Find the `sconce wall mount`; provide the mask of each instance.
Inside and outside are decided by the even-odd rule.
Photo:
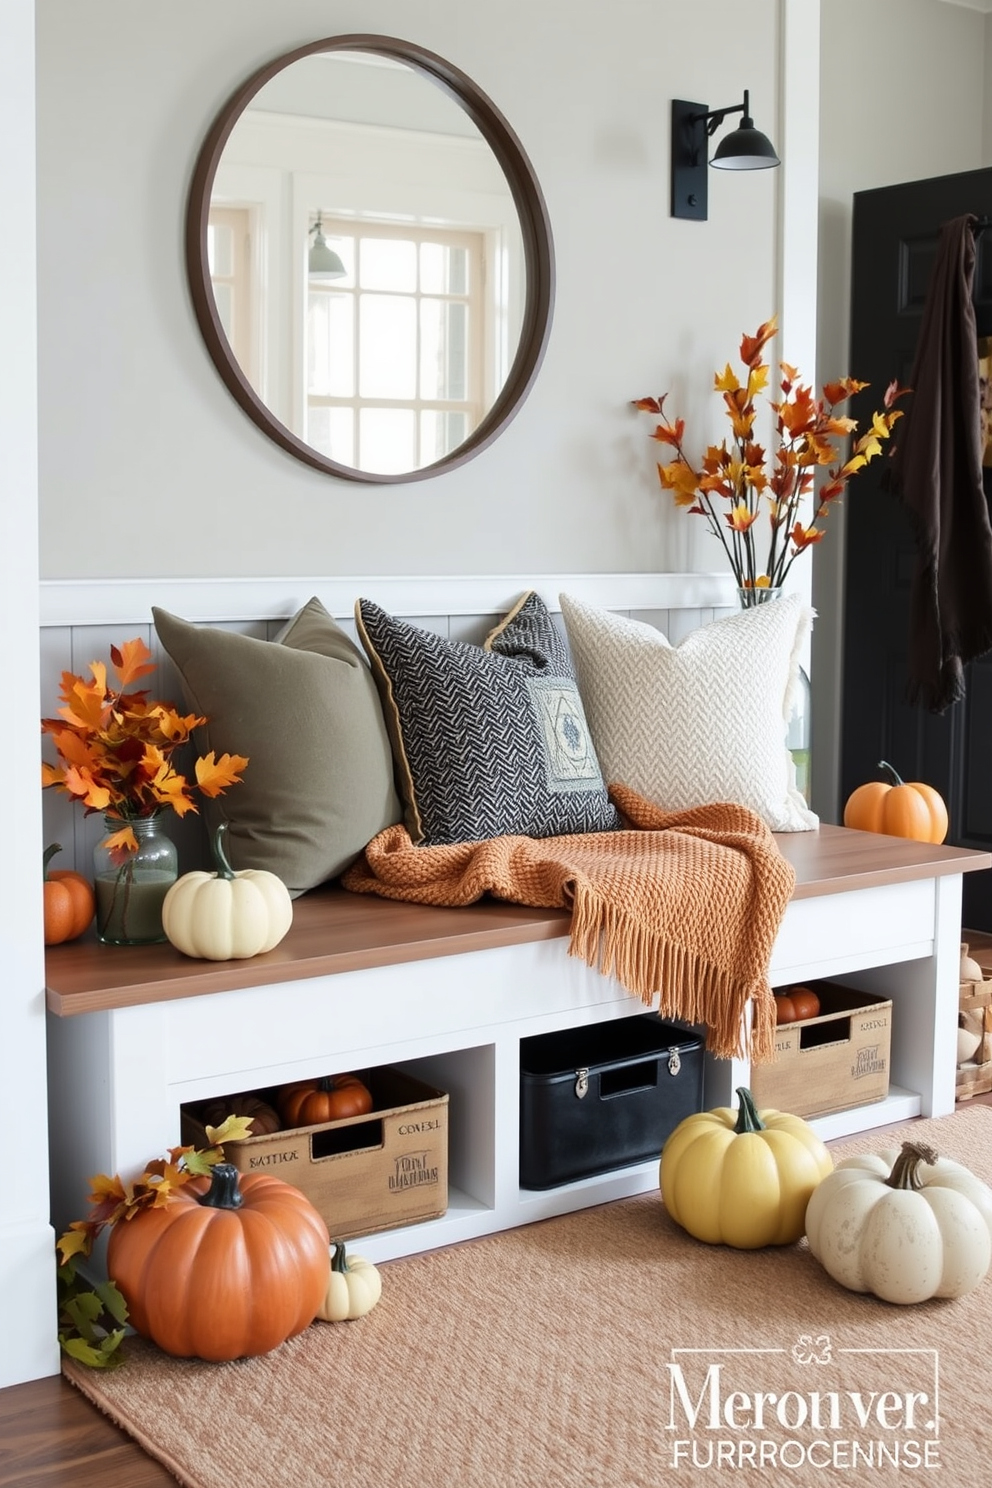
[[[671,106],[671,213],[673,217],[694,220],[708,220],[708,163],[718,168],[740,170],[762,169],[778,166],[780,161],[769,139],[755,128],[749,112],[749,93],[745,90],[742,104],[710,111],[706,104],[674,99]],[[736,113],[744,114],[740,125],[720,142],[710,163],[707,159],[707,142],[728,116]]]

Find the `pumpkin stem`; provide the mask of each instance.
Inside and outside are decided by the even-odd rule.
[[[938,1153],[932,1147],[919,1143],[904,1141],[890,1173],[885,1183],[894,1189],[919,1190],[924,1186],[919,1174],[919,1168],[922,1163],[933,1164],[938,1161]]]
[[[886,772],[890,777],[890,782],[893,787],[903,786],[904,782],[896,770],[885,759],[878,762],[877,768]]]
[[[43,855],[43,876],[47,881],[49,864],[54,856],[63,850],[61,844],[54,843],[46,848]]]
[[[239,1187],[239,1170],[231,1163],[218,1163],[211,1169],[210,1188],[206,1193],[198,1197],[197,1202],[206,1207],[229,1209],[237,1209],[243,1205],[244,1199]]]
[[[347,1273],[349,1269],[347,1262],[345,1242],[341,1241],[335,1241],[331,1243],[334,1248],[331,1266],[332,1272]]]
[[[233,880],[236,876],[225,850],[223,840],[228,828],[228,824],[225,820],[218,824],[212,839],[211,846],[214,859],[217,866],[217,877],[226,880]]]
[[[747,1087],[739,1087],[736,1092],[739,1102],[738,1115],[734,1133],[739,1134],[758,1132],[765,1129],[765,1124],[760,1117],[752,1094]]]

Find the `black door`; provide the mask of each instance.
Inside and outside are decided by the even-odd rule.
[[[847,491],[841,759],[841,801],[859,784],[878,777],[877,761],[888,760],[904,778],[926,781],[942,792],[951,815],[948,842],[992,850],[992,653],[966,667],[966,697],[939,717],[904,701],[908,670],[909,597],[916,549],[905,510],[884,485],[884,457],[862,470]],[[893,377],[908,385],[930,276],[942,224],[967,213],[992,220],[992,168],[860,192],[854,195],[850,374],[872,386],[852,402],[852,413],[863,427]],[[992,228],[978,236],[974,294],[979,337],[992,335]],[[992,931],[992,872],[964,875],[964,925]],[[985,472],[988,497],[992,471]]]

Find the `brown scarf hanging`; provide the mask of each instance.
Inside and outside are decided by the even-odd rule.
[[[912,517],[919,555],[910,600],[909,699],[939,714],[964,695],[963,665],[992,648],[992,529],[983,485],[977,332],[972,293],[975,265],[975,217],[966,214],[943,225],[928,290],[910,384],[914,392],[893,457],[893,484]]]

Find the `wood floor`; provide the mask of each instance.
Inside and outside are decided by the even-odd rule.
[[[124,1488],[175,1488],[175,1479],[60,1376],[0,1390],[0,1488],[107,1488],[108,1482]],[[991,1094],[974,1097],[977,1103],[992,1104]]]
[[[53,1377],[0,1390],[0,1486],[12,1488],[107,1488],[110,1483],[124,1488],[176,1488],[176,1479],[61,1377]]]

